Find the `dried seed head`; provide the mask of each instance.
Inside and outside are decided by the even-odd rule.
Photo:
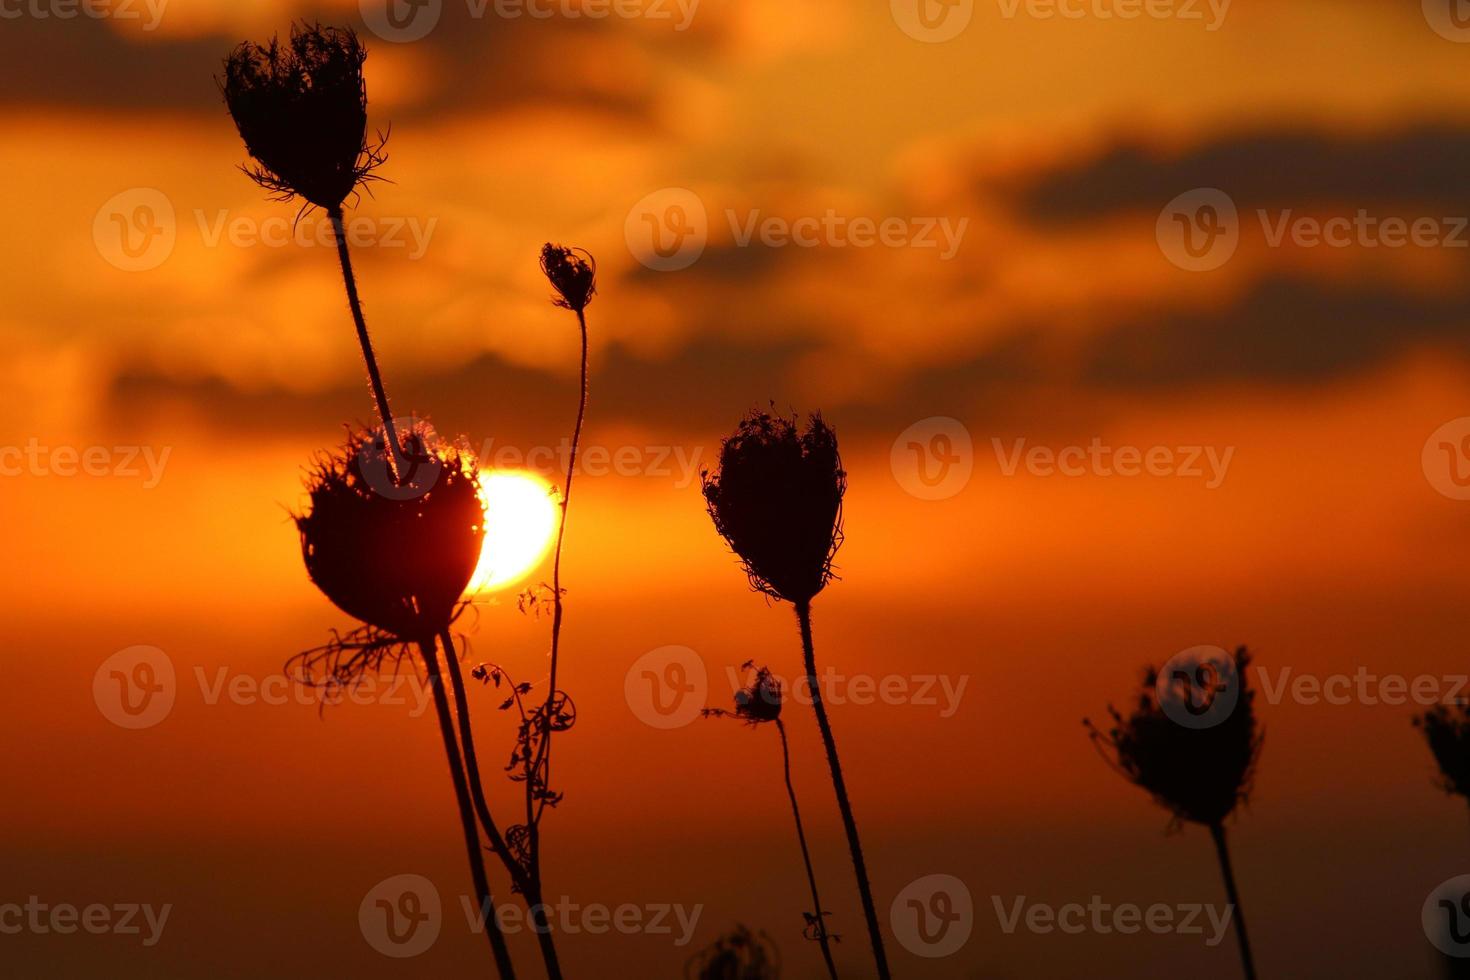
[[[1440,785],[1448,793],[1470,798],[1470,705],[1462,701],[1453,705],[1437,705],[1422,715],[1414,717],[1414,724],[1421,729],[1440,772]]]
[[[1084,719],[1094,743],[1113,767],[1173,814],[1176,820],[1212,825],[1221,823],[1239,804],[1247,801],[1262,742],[1253,708],[1254,693],[1247,684],[1248,651],[1242,646],[1233,656],[1220,650],[1219,662],[1198,663],[1162,678],[1158,670],[1148,667],[1136,708],[1127,717],[1109,705],[1113,725],[1106,734]],[[1234,698],[1227,710],[1213,711],[1215,698]],[[1184,723],[1189,718],[1204,718],[1204,723]],[[1202,685],[1196,681],[1205,675],[1213,679]]]
[[[291,28],[289,44],[283,47],[275,37],[266,45],[244,42],[226,58],[221,86],[228,109],[256,165],[244,169],[255,181],[283,201],[298,196],[329,211],[340,208],[347,197],[372,176],[372,171],[385,160],[381,141],[371,146],[367,139],[366,89],[362,69],[367,54],[352,29],[303,24]]]
[[[306,568],[313,582],[337,606],[355,618],[404,641],[425,641],[447,627],[479,560],[484,531],[484,516],[477,475],[468,456],[453,449],[433,447],[439,467],[438,477],[427,493],[401,500],[378,492],[370,475],[376,467],[386,467],[384,441],[367,432],[353,432],[342,450],[322,457],[308,477],[309,507],[297,520]],[[425,432],[416,429],[400,435],[407,448],[421,454],[427,445]]]
[[[750,683],[735,694],[735,715],[751,724],[770,722],[779,719],[782,708],[782,691],[780,683],[765,666],[757,669]]]
[[[685,975],[692,980],[774,980],[781,975],[781,958],[773,942],[764,932],[755,932],[738,923],[733,929],[718,938],[716,942],[696,955],[686,964]]]
[[[559,295],[553,302],[557,306],[580,313],[586,309],[596,291],[596,261],[586,250],[548,243],[543,246],[540,261],[542,271]]]
[[[718,474],[704,474],[703,492],[715,527],[742,560],[753,588],[768,595],[797,603],[810,601],[833,578],[832,561],[841,542],[841,507],[846,485],[835,434],[818,414],[810,417],[806,431],[799,431],[798,420],[757,410],[744,418],[733,435],[722,442]]]

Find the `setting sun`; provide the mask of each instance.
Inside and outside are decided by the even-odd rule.
[[[486,510],[486,531],[479,564],[466,591],[473,592],[501,588],[519,580],[531,572],[545,557],[553,541],[556,525],[558,493],[552,486],[538,477],[527,473],[485,471],[481,473],[482,495]]]

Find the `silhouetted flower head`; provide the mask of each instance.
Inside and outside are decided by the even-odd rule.
[[[757,933],[742,925],[738,925],[713,944],[693,957],[686,966],[686,977],[692,980],[777,980],[780,976],[780,958],[775,946],[765,933]]]
[[[1433,755],[1441,775],[1440,785],[1448,793],[1470,798],[1470,704],[1461,702],[1454,705],[1438,705],[1414,719],[1414,724],[1421,729]]]
[[[1148,667],[1135,709],[1126,716],[1109,705],[1113,725],[1106,734],[1084,720],[1095,744],[1112,766],[1174,815],[1175,820],[1211,825],[1219,824],[1248,798],[1262,740],[1253,708],[1254,692],[1249,689],[1246,670],[1251,658],[1243,646],[1232,656],[1221,650],[1222,662],[1193,664],[1161,680],[1159,670]]]
[[[797,420],[757,410],[743,418],[736,431],[722,442],[718,474],[704,474],[703,492],[715,527],[741,559],[755,589],[773,597],[799,603],[811,600],[832,579],[832,561],[841,542],[841,507],[846,485],[835,434],[816,413],[802,432]]]
[[[228,108],[256,166],[244,168],[255,181],[284,201],[296,196],[330,211],[338,208],[384,159],[381,142],[370,146],[367,139],[366,89],[362,69],[367,54],[352,29],[303,25],[293,27],[285,47],[275,37],[266,45],[244,42],[226,57],[221,85]]]
[[[757,669],[750,683],[735,694],[735,715],[753,724],[775,721],[780,717],[782,706],[782,691],[780,682],[775,678],[767,667],[763,666]]]
[[[427,492],[401,500],[381,492],[378,474],[387,471],[386,441],[364,431],[351,433],[343,450],[320,458],[308,478],[309,507],[297,520],[307,572],[320,590],[345,613],[402,641],[428,640],[447,627],[478,563],[484,532],[484,514],[477,475],[470,458],[452,449],[431,447],[426,442],[427,427],[421,423],[399,434],[407,455],[416,459],[432,455],[438,462],[438,475]]]
[[[583,311],[596,293],[596,261],[586,250],[548,243],[543,246],[540,260],[542,271],[558,293],[558,298],[553,300],[555,305],[579,313]]]

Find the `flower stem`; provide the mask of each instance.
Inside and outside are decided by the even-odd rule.
[[[558,957],[549,925],[546,921],[539,884],[526,880],[526,871],[511,855],[492,817],[481,780],[462,672],[455,654],[452,634],[446,629],[439,634],[445,653],[459,721],[460,739],[463,745],[465,767],[473,804],[493,850],[505,866],[513,881],[521,888],[533,917],[533,930],[537,936],[549,980],[562,980]]]
[[[396,480],[402,478],[406,471],[392,415],[361,307],[344,227],[343,214],[339,207],[328,211],[333,229],[340,263],[350,307],[380,419],[384,427]]]
[[[1217,851],[1227,893],[1227,898],[1232,908],[1232,915],[1239,944],[1244,972],[1245,980],[1255,980],[1256,974],[1246,928],[1233,871],[1225,830],[1222,824],[1210,824],[1210,829]]]
[[[453,722],[435,647],[432,639],[421,644],[429,681],[439,718],[440,726],[459,808],[471,873],[483,920],[483,925],[495,959],[499,976],[504,980],[513,980],[515,973],[494,906],[464,769],[455,737]]]
[[[553,609],[548,686],[546,701],[542,711],[541,758],[530,768],[533,775],[539,768],[544,773],[541,783],[546,789],[550,787],[551,753],[555,701],[557,697],[557,673],[559,661],[560,638],[564,615],[563,591],[561,584],[561,569],[564,540],[579,445],[588,403],[589,355],[588,330],[584,309],[576,311],[580,330],[581,350],[578,409],[569,452],[566,482],[563,489],[553,563]],[[528,778],[526,782],[528,816],[529,876],[535,890],[539,893],[541,889],[541,874],[539,822],[546,804],[544,798],[536,802],[533,813],[531,795],[535,788],[536,778]]]
[[[818,941],[830,976],[833,980],[837,980],[838,976],[831,952],[822,905],[807,843],[791,775],[789,744],[783,722],[778,718],[776,724],[782,746],[784,779],[792,809],[797,833],[813,902]]]
[[[811,625],[810,600],[802,600],[795,604],[802,639],[806,676],[814,710],[823,738],[834,788],[845,829],[874,956],[880,980],[890,980],[891,977],[857,828],[846,788],[835,741],[821,696],[816,670]]]

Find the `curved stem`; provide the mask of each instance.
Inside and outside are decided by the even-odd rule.
[[[1218,823],[1210,825],[1211,834],[1214,840],[1224,880],[1228,900],[1232,908],[1232,915],[1239,944],[1244,972],[1245,980],[1255,980],[1256,974],[1252,955],[1233,871],[1224,826]]]
[[[495,959],[499,975],[504,980],[513,980],[515,973],[496,913],[461,757],[455,738],[453,722],[433,641],[429,640],[420,645],[428,673],[428,681],[433,694],[460,813],[470,868],[485,931]]]
[[[527,881],[525,871],[511,855],[491,814],[481,779],[462,672],[459,665],[450,631],[446,628],[440,634],[453,690],[468,784],[475,810],[493,850],[505,866],[513,881],[522,892],[533,915],[533,930],[537,935],[549,980],[559,980],[562,976],[554,943],[541,901],[539,885]]]
[[[783,722],[778,717],[776,724],[782,746],[784,779],[794,818],[798,838],[803,858],[814,907],[817,935],[828,972],[832,980],[837,980],[838,976],[830,948],[824,913],[800,814],[797,799],[791,777],[789,744]]]
[[[328,212],[333,229],[341,268],[351,311],[381,423],[384,427],[396,481],[406,472],[405,465],[388,401],[361,307],[344,227],[343,214],[339,207]]]
[[[848,796],[835,741],[821,696],[816,671],[811,625],[811,613],[809,599],[795,603],[802,640],[806,675],[813,706],[824,742],[834,788],[845,829],[874,956],[880,980],[890,980],[890,973],[857,828]]]

